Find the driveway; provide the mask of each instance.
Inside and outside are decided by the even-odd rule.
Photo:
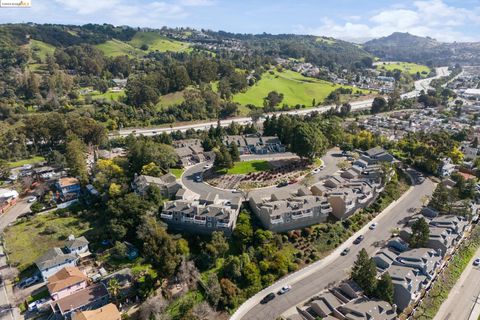
[[[402,220],[411,215],[408,209],[412,207],[422,207],[422,197],[431,195],[435,188],[435,183],[428,179],[424,183],[411,187],[400,199],[393,203],[373,220],[379,224],[375,231],[368,230],[368,224],[328,256],[321,260],[288,276],[260,292],[243,304],[231,318],[231,320],[273,320],[291,308],[301,303],[322,291],[330,285],[335,284],[349,277],[350,269],[354,262],[359,251],[364,247],[371,256],[379,249],[378,242],[388,240],[391,236],[391,230],[402,226]],[[291,291],[284,295],[278,296],[272,301],[264,305],[258,303],[268,293],[277,291],[286,284],[292,285]],[[360,234],[364,234],[365,240],[359,245],[352,245],[353,240]],[[349,246],[351,250],[347,256],[340,256],[340,251]]]

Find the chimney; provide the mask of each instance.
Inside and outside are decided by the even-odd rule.
[[[393,304],[392,307],[393,312],[396,314],[397,312],[397,305],[395,304]]]

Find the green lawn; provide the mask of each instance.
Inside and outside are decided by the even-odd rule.
[[[327,81],[306,77],[296,72],[289,70],[281,72],[276,71],[272,74],[269,72],[264,73],[261,80],[251,87],[245,92],[234,95],[233,101],[243,105],[252,104],[258,106],[263,106],[263,99],[272,91],[276,91],[284,94],[284,98],[281,104],[287,103],[290,107],[298,104],[308,106],[312,106],[312,100],[315,99],[317,104],[323,102],[328,95],[333,91],[341,87],[350,88],[354,89],[354,93],[358,90],[364,93],[368,93],[369,91],[336,84]]]
[[[250,160],[252,161],[248,161],[236,162],[232,168],[226,170],[224,169],[219,171],[220,173],[225,174],[246,174],[255,172],[266,171],[271,169],[271,166],[269,162],[264,160]]]
[[[121,56],[126,55],[130,57],[139,56],[143,55],[142,51],[125,42],[119,40],[113,39],[101,44],[95,46],[102,51],[106,56],[111,57]]]
[[[148,46],[148,51],[153,51],[168,52],[166,51],[175,52],[189,52],[192,50],[189,44],[187,43],[169,39],[155,32],[137,32],[133,38],[129,42],[129,44],[136,48],[140,48],[143,44]]]
[[[100,99],[104,99],[113,101],[117,101],[124,97],[125,97],[125,91],[123,90],[119,91],[108,91],[105,93],[95,92],[97,91],[92,92],[91,95],[92,99],[96,100]]]
[[[4,234],[4,239],[11,264],[19,269],[20,273],[25,270],[39,257],[51,248],[64,245],[66,239],[70,235],[80,236],[91,230],[90,224],[81,220],[76,216],[64,217],[60,217],[53,212],[42,215],[38,215],[31,219],[17,224],[7,228]]]
[[[36,53],[36,55],[40,58],[43,63],[44,61],[45,63],[47,54],[52,55],[54,54],[55,48],[55,47],[51,45],[44,42],[32,39],[29,45],[31,50]]]
[[[181,177],[184,171],[184,169],[182,168],[170,168],[170,173],[171,173],[177,177],[177,179]]]
[[[34,157],[27,159],[20,160],[12,162],[9,162],[9,167],[13,168],[18,167],[29,164],[33,164],[45,161],[45,158],[41,156],[34,156]]]
[[[426,77],[431,72],[430,68],[424,65],[414,64],[416,63],[397,62],[399,63],[383,64],[379,64],[375,67],[378,69],[381,69],[389,71],[394,71],[392,70],[398,69],[405,73],[414,74],[418,72],[423,76],[421,77]]]
[[[176,92],[175,92],[164,95],[161,96],[156,106],[158,110],[162,110],[163,109],[173,105],[177,105],[183,102],[184,102],[184,91],[178,91]]]

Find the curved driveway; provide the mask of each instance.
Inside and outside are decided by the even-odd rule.
[[[427,178],[424,183],[412,187],[398,200],[392,204],[373,220],[379,224],[375,231],[368,230],[368,224],[328,256],[317,262],[290,275],[258,293],[243,304],[231,318],[231,320],[273,320],[290,309],[310,298],[331,285],[346,279],[360,249],[365,248],[370,255],[379,249],[378,242],[385,241],[390,238],[392,229],[401,226],[405,218],[411,215],[408,209],[412,207],[421,207],[423,197],[432,194],[436,185]],[[266,294],[277,291],[286,284],[292,285],[291,291],[284,295],[278,296],[267,304],[263,305],[258,303]],[[360,234],[364,234],[365,238],[360,245],[352,245],[353,240]],[[347,256],[340,256],[340,251],[349,246],[351,250]]]

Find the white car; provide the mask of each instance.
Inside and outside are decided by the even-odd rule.
[[[37,199],[37,197],[33,196],[31,196],[27,198],[27,202],[30,203],[32,203],[36,201]]]
[[[321,165],[320,165],[319,169],[321,170],[325,169],[325,165],[323,164]]]
[[[372,223],[369,228],[371,230],[375,230],[378,224],[379,223],[374,222],[376,223]]]
[[[475,266],[479,266],[480,264],[480,258],[478,258],[474,260],[473,265]]]
[[[210,169],[213,165],[211,164],[207,164],[202,168],[206,169]]]
[[[312,170],[312,173],[315,174],[319,173],[321,170],[320,168],[316,168]]]
[[[278,293],[280,294],[284,294],[291,290],[291,285],[286,285],[284,286],[280,289]]]

